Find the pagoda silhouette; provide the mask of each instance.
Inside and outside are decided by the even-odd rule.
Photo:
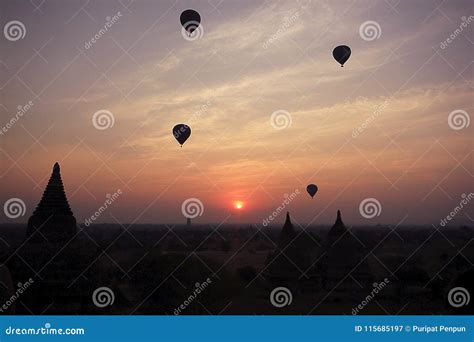
[[[319,274],[311,274],[313,261],[317,259],[322,245],[318,239],[307,232],[298,232],[294,227],[289,212],[287,212],[285,222],[279,234],[277,244],[275,249],[267,258],[264,274],[270,281],[276,284],[285,285],[297,292],[303,292],[312,291],[316,285],[318,288],[320,281]],[[315,281],[319,284],[315,285]]]
[[[325,254],[321,259],[323,286],[326,290],[344,291],[354,289],[354,279],[360,286],[369,287],[372,283],[373,279],[369,265],[364,252],[365,248],[360,241],[354,234],[350,232],[343,222],[340,210],[338,210],[336,220],[329,232],[326,239]]]
[[[26,239],[39,243],[43,242],[58,243],[64,243],[68,241],[77,234],[76,221],[70,208],[65,192],[60,173],[60,168],[59,163],[55,162],[52,173],[48,183],[41,199],[33,214],[29,220],[26,235]]]
[[[20,246],[12,255],[8,262],[8,266],[14,283],[24,283],[32,279],[34,283],[21,295],[21,302],[16,303],[16,313],[25,314],[75,314],[83,311],[84,302],[90,305],[90,294],[94,287],[93,282],[84,280],[83,273],[97,254],[97,248],[77,227],[75,218],[68,202],[61,177],[59,164],[55,162],[51,175],[41,199],[32,215],[28,221],[25,238]]]
[[[342,220],[342,214],[338,209],[335,223],[329,231],[325,241],[321,241],[309,232],[297,232],[292,223],[288,212],[285,222],[279,234],[276,249],[267,257],[265,276],[276,285],[284,285],[299,293],[312,293],[316,290],[325,291],[344,291],[355,288],[352,278],[356,279],[362,287],[369,287],[373,278],[368,264],[364,257],[364,250],[353,234],[349,232]]]

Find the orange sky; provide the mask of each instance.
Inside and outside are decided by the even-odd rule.
[[[54,163],[59,160],[69,200],[79,224],[105,202],[106,196],[121,188],[123,194],[97,221],[153,223],[184,222],[180,204],[189,197],[201,199],[205,212],[195,222],[262,222],[296,189],[301,193],[287,206],[298,223],[332,223],[339,207],[347,224],[408,223],[436,224],[461,202],[461,194],[473,192],[472,125],[456,130],[450,127],[448,117],[454,110],[464,110],[469,120],[473,109],[473,23],[469,23],[444,49],[441,45],[472,12],[472,1],[445,2],[438,8],[435,2],[401,2],[395,6],[383,1],[342,2],[316,1],[266,3],[225,1],[215,6],[205,1],[185,2],[162,2],[136,1],[128,5],[94,2],[83,8],[70,2],[48,2],[38,10],[29,2],[2,2],[2,24],[19,19],[26,27],[25,39],[10,41],[1,36],[1,127],[14,118],[17,107],[32,101],[33,107],[0,136],[0,204],[15,196],[26,203],[26,215],[12,221],[0,213],[1,222],[25,222],[39,200]],[[189,42],[181,36],[179,13],[190,6],[202,13],[202,38]],[[375,197],[381,204],[381,214],[373,219],[364,218],[359,211],[360,201]],[[182,149],[170,132],[177,123],[189,123],[193,133]],[[352,56],[342,69],[332,58],[332,48],[343,43],[352,47]],[[93,126],[93,114],[102,109],[113,113],[114,125],[101,131]],[[366,40],[358,30],[366,21],[376,21],[380,27],[379,38]],[[120,12],[117,21],[87,49],[84,45],[103,28],[108,18]],[[286,127],[277,130],[271,118],[275,111],[285,111]],[[470,223],[474,217],[472,204],[456,217],[456,223]],[[305,193],[307,183],[316,183],[320,190],[313,200]],[[237,199],[246,205],[238,214],[233,205]],[[274,220],[282,223],[284,214]]]

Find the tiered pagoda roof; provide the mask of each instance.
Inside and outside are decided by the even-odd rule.
[[[60,173],[60,167],[57,161],[54,165],[52,173],[48,183],[41,199],[33,215],[49,216],[54,214],[67,215],[73,215],[68,202],[65,192],[63,184]]]
[[[28,241],[33,242],[46,242],[50,243],[59,242],[63,243],[68,241],[77,233],[76,222],[68,202],[61,177],[59,164],[55,162],[51,176],[42,197],[33,214],[28,221],[27,234]]]

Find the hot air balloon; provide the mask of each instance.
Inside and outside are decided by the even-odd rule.
[[[308,194],[312,197],[310,198],[314,198],[314,197],[318,190],[318,187],[314,184],[309,184],[306,189],[307,189]]]
[[[341,64],[341,67],[343,67],[344,63],[348,60],[351,54],[351,48],[345,45],[341,45],[334,48],[333,52],[333,56],[335,60]]]
[[[180,16],[180,20],[181,24],[186,31],[190,35],[198,28],[201,22],[201,18],[200,14],[196,11],[192,9],[188,9],[184,11],[183,11]]]
[[[173,130],[173,134],[176,139],[180,144],[182,148],[182,146],[190,136],[191,134],[191,129],[188,125],[184,124],[178,124],[174,126]]]

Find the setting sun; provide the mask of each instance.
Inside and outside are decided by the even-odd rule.
[[[235,201],[234,203],[234,207],[239,210],[241,210],[243,208],[244,204],[242,201]]]

